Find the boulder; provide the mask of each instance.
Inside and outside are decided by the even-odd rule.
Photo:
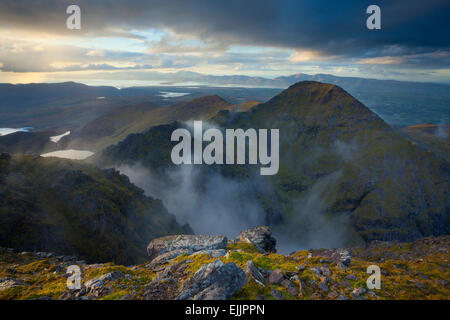
[[[329,267],[325,266],[320,266],[319,269],[321,274],[328,277],[332,275],[332,273]]]
[[[1,291],[12,288],[16,286],[24,285],[24,282],[21,280],[5,278],[1,278],[3,279],[0,279],[0,291]]]
[[[191,254],[198,251],[207,250],[213,250],[226,249],[227,245],[227,238],[223,236],[195,235],[175,235],[155,239],[150,242],[147,248],[147,252],[151,260],[155,259],[158,256],[169,252],[181,250],[188,254]]]
[[[162,264],[166,263],[171,260],[172,260],[181,255],[185,254],[190,255],[192,252],[190,250],[186,249],[179,249],[181,250],[177,250],[166,252],[157,256],[152,260],[152,264]]]
[[[273,271],[272,271],[269,276],[268,281],[269,284],[277,284],[281,283],[281,282],[284,278],[284,276],[281,270],[277,269]]]
[[[350,250],[346,249],[337,249],[336,252],[332,258],[333,258],[336,263],[340,263],[347,267],[349,267],[351,263],[351,254]]]
[[[248,260],[250,261],[247,261],[244,271],[247,276],[247,278],[253,278],[255,281],[263,286],[264,286],[264,277],[262,274],[255,265],[253,261],[252,260]]]
[[[228,252],[224,249],[219,249],[217,250],[204,250],[198,251],[192,254],[193,255],[205,254],[209,255],[214,258],[222,257],[226,255],[227,253]]]
[[[124,278],[125,276],[122,272],[118,271],[114,271],[96,278],[90,280],[84,283],[86,290],[92,293],[98,293],[102,291],[107,283],[121,278]]]
[[[176,300],[228,300],[240,289],[246,284],[247,280],[245,273],[237,265],[233,263],[224,264],[220,259],[206,265],[204,265],[190,278],[183,283],[180,293],[176,298]]]
[[[299,295],[299,290],[295,284],[291,281],[287,279],[284,279],[281,283],[282,286],[286,288],[288,293],[293,296],[295,297]]]
[[[271,291],[271,295],[277,300],[285,300],[285,297],[281,291],[274,289]]]
[[[236,240],[239,242],[250,243],[254,245],[259,252],[263,253],[269,253],[276,252],[276,239],[272,235],[271,230],[266,226],[256,226],[258,227],[251,228],[241,232]]]

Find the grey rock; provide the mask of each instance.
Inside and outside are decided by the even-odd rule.
[[[271,291],[271,294],[275,299],[280,300],[285,300],[285,295],[284,297],[283,293],[278,290],[275,289]]]
[[[355,288],[352,292],[352,296],[358,297],[365,293],[366,293],[367,290],[366,289],[362,287],[357,287],[359,288]]]
[[[287,279],[286,279],[281,282],[281,285],[286,288],[288,293],[293,296],[295,296],[295,297],[299,295],[299,290],[295,284],[291,281]]]
[[[329,290],[328,286],[327,285],[326,281],[322,282],[318,285],[318,287],[319,289],[325,292],[328,292]]]
[[[300,265],[295,268],[297,269],[299,273],[303,272],[306,268],[307,267],[303,264]]]
[[[228,241],[225,236],[194,235],[176,235],[174,236],[169,236],[155,239],[150,242],[147,248],[147,252],[151,260],[155,259],[158,256],[172,251],[185,250],[191,254],[198,251],[207,250],[213,250],[226,249]]]
[[[193,252],[187,249],[181,249],[179,250],[169,251],[157,256],[152,260],[152,264],[162,264],[174,259],[179,256],[185,254],[189,255]]]
[[[284,278],[284,276],[281,270],[277,269],[273,271],[272,271],[269,276],[268,281],[269,284],[277,284],[281,283],[281,282]]]
[[[264,277],[262,274],[254,264],[252,260],[248,260],[250,261],[247,261],[244,271],[248,279],[251,278],[255,279],[257,282],[263,286],[264,286]]]
[[[309,268],[311,272],[312,272],[316,275],[319,276],[323,275],[321,273],[321,270],[317,268],[313,267],[312,267],[310,268]]]
[[[214,250],[204,250],[198,251],[192,254],[194,255],[203,254],[207,254],[214,258],[222,257],[226,255],[227,253],[228,252],[224,249],[218,249]]]
[[[337,250],[334,256],[333,255],[334,261],[336,261],[337,263],[341,263],[346,266],[349,267],[351,263],[351,251],[347,249],[337,249]]]
[[[209,264],[204,265],[190,278],[183,283],[181,291],[176,298],[178,300],[225,300],[229,299],[240,289],[246,284],[247,280],[245,273],[237,265],[233,263],[224,264],[221,260],[217,260]]]
[[[322,265],[319,269],[322,275],[326,276],[328,277],[332,275],[332,273],[329,267],[323,266]]]
[[[109,273],[93,279],[89,280],[83,284],[86,287],[87,291],[96,291],[103,290],[106,284],[109,282],[122,278],[126,277],[125,276],[122,272],[118,271],[114,271]]]
[[[256,249],[262,253],[269,253],[276,252],[276,239],[272,235],[271,230],[266,226],[256,226],[258,227],[251,228],[241,232],[236,240],[236,241],[240,242],[249,243],[253,244],[256,248]]]
[[[0,291],[1,291],[15,287],[15,286],[24,285],[24,282],[20,280],[7,278],[4,278],[0,279]]]

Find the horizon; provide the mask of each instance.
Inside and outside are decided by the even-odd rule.
[[[164,80],[107,80],[85,79],[80,79],[76,80],[58,80],[42,82],[0,82],[0,84],[21,85],[44,84],[53,84],[72,83],[95,87],[98,86],[113,87],[117,89],[122,89],[134,87],[164,87],[185,88],[189,88],[194,85],[198,87],[221,88],[255,88],[278,89],[286,88],[291,85],[285,86],[267,86],[247,85],[228,83],[230,84],[210,83],[196,83],[198,84],[187,83],[181,80],[177,81],[167,82]],[[270,78],[271,77],[240,75],[234,75],[236,74],[219,76],[195,72],[197,75],[209,77],[220,77],[224,78],[229,77],[246,77],[250,79],[261,79],[270,81],[274,80],[302,75],[313,77],[318,76],[330,76],[335,77],[338,79],[358,79],[380,81],[392,81],[402,83],[427,84],[450,86],[450,82],[419,81],[409,80],[400,80],[392,78],[384,79],[366,77],[348,76],[338,76],[333,74],[321,73],[314,74],[310,73],[298,73],[288,74]],[[168,72],[166,75],[176,75],[184,71]],[[118,82],[128,82],[130,85],[119,85]],[[300,80],[296,82],[307,81],[313,81],[325,83],[317,80]]]

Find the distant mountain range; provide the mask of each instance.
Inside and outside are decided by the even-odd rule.
[[[160,81],[161,86],[133,87],[119,89],[111,86],[94,87],[72,82],[48,84],[26,84],[20,85],[0,84],[0,127],[19,127],[30,126],[40,129],[70,129],[79,127],[116,108],[149,101],[160,106],[166,106],[208,95],[218,94],[232,104],[239,104],[251,100],[265,102],[289,86],[299,81],[317,81],[338,85],[361,101],[390,124],[404,126],[423,123],[450,123],[450,117],[448,104],[450,100],[450,85],[442,84],[410,82],[344,77],[322,74],[313,75],[299,74],[272,79],[244,76],[221,76],[205,75],[193,72],[181,72],[164,74],[155,72],[146,73],[148,78]],[[161,92],[182,92],[186,95],[166,98]],[[184,85],[193,82],[199,85]]]

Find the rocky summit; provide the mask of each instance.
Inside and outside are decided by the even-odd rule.
[[[0,248],[0,299],[29,299],[126,300],[219,300],[223,299],[296,300],[326,299],[330,300],[447,299],[450,293],[449,262],[450,236],[430,237],[408,243],[393,241],[374,241],[359,247],[330,249],[302,250],[286,255],[269,252],[262,253],[255,243],[239,241],[227,241],[226,237],[177,235],[155,239],[149,245],[149,257],[147,262],[138,265],[126,266],[111,263],[91,264],[72,256],[59,255],[49,252],[23,252],[8,248]],[[367,267],[377,265],[381,271],[380,289],[369,287]],[[72,265],[80,266],[80,289],[68,289],[67,282],[73,280],[67,268]],[[268,228],[258,227],[244,231],[244,234],[252,234],[264,230],[271,232]],[[168,252],[187,250],[182,253],[167,257]],[[157,259],[165,255],[166,259]],[[224,255],[217,255],[218,250]]]
[[[253,244],[261,253],[276,253],[276,239],[272,235],[271,230],[266,226],[257,226],[259,227],[252,228],[241,232],[235,241],[239,241]]]

